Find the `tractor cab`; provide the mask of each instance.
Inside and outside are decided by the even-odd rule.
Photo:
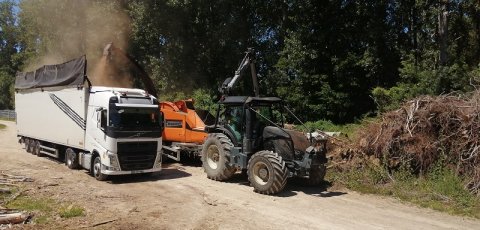
[[[211,129],[222,129],[232,141],[235,147],[242,147],[242,151],[248,154],[257,151],[260,147],[263,140],[263,132],[265,127],[270,126],[274,126],[283,127],[283,121],[280,110],[282,101],[280,98],[272,97],[259,97],[237,96],[229,96],[220,101],[220,105],[217,113],[218,121]]]

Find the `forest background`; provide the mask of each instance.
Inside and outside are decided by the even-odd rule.
[[[103,46],[110,41],[125,50],[141,64],[154,80],[161,99],[168,100],[194,97],[201,108],[210,109],[218,95],[218,87],[226,77],[232,77],[248,46],[256,51],[261,94],[282,97],[298,116],[305,121],[327,120],[339,124],[349,123],[398,107],[401,102],[419,95],[432,95],[447,94],[454,91],[466,92],[474,89],[480,79],[480,3],[476,0],[374,0],[303,0],[240,0],[236,1],[218,0],[163,0],[137,1],[117,0],[113,1],[39,0],[5,0],[0,2],[0,109],[13,109],[13,85],[16,72],[34,70],[42,65],[60,63],[86,54],[91,68],[101,56]]]

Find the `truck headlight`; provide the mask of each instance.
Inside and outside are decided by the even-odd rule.
[[[110,166],[109,168],[108,166],[109,170],[118,171],[120,170],[120,166],[118,160],[117,155],[110,152],[108,152],[108,157],[110,162]]]

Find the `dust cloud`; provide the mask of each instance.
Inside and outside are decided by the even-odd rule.
[[[93,85],[100,86],[122,87],[131,88],[134,83],[128,67],[130,65],[123,58],[103,57],[103,48],[109,43],[113,42],[115,46],[126,51],[128,47],[128,39],[131,32],[131,21],[124,9],[122,1],[76,0],[23,0],[21,4],[23,22],[29,26],[29,31],[33,40],[32,44],[36,44],[34,57],[28,62],[24,71],[31,71],[43,65],[58,64],[85,55],[87,56],[87,74]]]

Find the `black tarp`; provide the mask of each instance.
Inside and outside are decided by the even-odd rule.
[[[61,64],[51,65],[46,65],[32,72],[21,72],[17,73],[16,78],[15,85],[15,89],[26,89],[47,87],[58,86],[82,86],[86,78],[86,57],[82,55],[82,57],[75,59],[69,61]]]

